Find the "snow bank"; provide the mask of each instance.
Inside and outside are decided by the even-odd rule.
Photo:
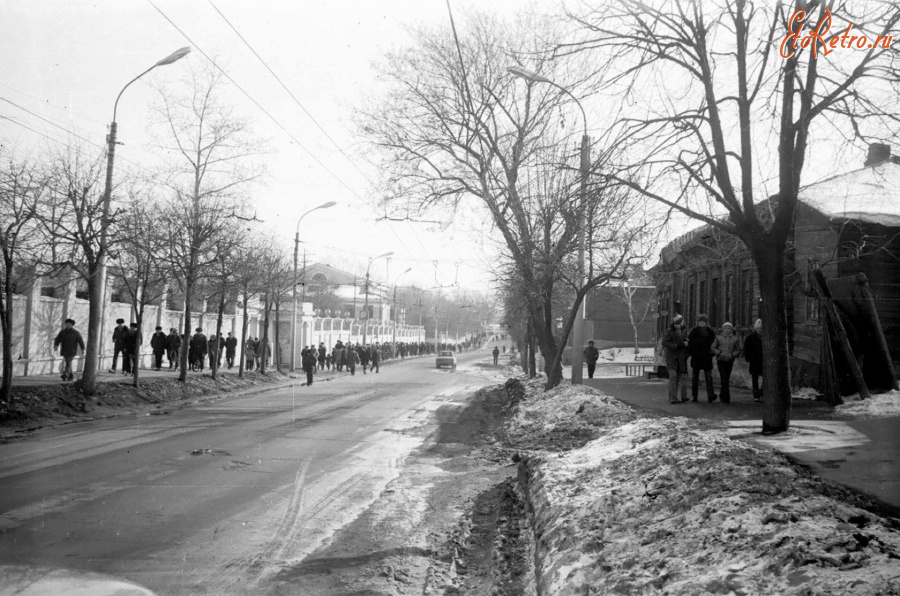
[[[864,400],[860,400],[858,395],[847,397],[845,398],[845,403],[835,408],[835,415],[843,417],[863,418],[868,417],[881,417],[900,416],[900,391],[893,390],[886,393],[874,395],[869,399]]]
[[[508,434],[521,445],[539,445],[541,439],[556,438],[544,451],[527,454],[520,465],[520,483],[532,507],[536,549],[538,594],[650,594],[687,595],[703,594],[866,595],[900,593],[900,531],[886,520],[853,505],[855,497],[847,490],[829,484],[792,465],[784,456],[730,439],[721,432],[684,418],[636,419],[615,400],[583,387],[563,386],[548,394],[528,394],[509,423]],[[565,441],[560,438],[561,430],[575,418],[571,411],[587,401],[597,419],[609,416],[597,430],[598,438],[568,452],[547,454]]]

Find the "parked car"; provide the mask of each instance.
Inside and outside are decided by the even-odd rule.
[[[454,369],[456,368],[456,361],[454,353],[451,351],[440,351],[436,358],[436,367],[440,368],[444,366],[448,366]]]

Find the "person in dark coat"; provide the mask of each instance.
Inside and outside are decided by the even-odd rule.
[[[687,389],[685,376],[687,371],[687,352],[688,340],[685,332],[683,318],[681,314],[676,314],[663,339],[662,344],[666,351],[666,364],[669,376],[668,391],[669,403],[674,404],[688,401],[686,389]],[[680,402],[678,398],[680,388]]]
[[[325,362],[327,353],[327,349],[325,347],[324,343],[320,343],[318,349],[318,358],[317,358],[319,370],[325,370]]]
[[[72,370],[72,360],[77,354],[79,347],[84,353],[85,345],[82,336],[74,327],[75,323],[74,319],[66,319],[63,329],[59,332],[54,341],[54,350],[59,349],[64,362],[64,369],[61,375],[63,381],[71,381],[74,377]]]
[[[116,319],[117,324],[113,331],[112,337],[114,348],[114,354],[111,368],[108,372],[115,373],[119,355],[123,352],[128,329],[124,324],[124,319]],[[123,370],[124,368],[124,359],[123,361]]]
[[[165,354],[167,346],[167,336],[163,332],[161,326],[157,326],[154,333],[151,338],[151,346],[154,357],[154,367],[157,372],[161,370],[163,355]]]
[[[369,355],[368,350],[365,346],[361,346],[357,343],[356,350],[363,373],[366,374],[366,370],[369,362]]]
[[[212,334],[207,341],[207,352],[209,363],[211,369],[218,369],[217,362],[220,354],[219,347],[219,338]]]
[[[346,363],[351,375],[355,375],[356,366],[359,362],[359,355],[357,351],[348,345],[346,349]]]
[[[379,365],[381,360],[381,355],[378,346],[373,346],[370,350],[370,356],[371,368],[375,373],[379,373],[380,369]]]
[[[236,349],[238,341],[232,332],[228,332],[228,336],[225,342],[225,352],[226,364],[229,369],[233,368],[236,355]]]
[[[691,360],[692,376],[691,390],[692,394],[692,401],[696,402],[698,398],[700,372],[703,371],[706,388],[707,398],[710,403],[717,399],[714,389],[712,374],[712,346],[716,338],[714,331],[708,325],[708,318],[704,313],[698,316],[698,325],[688,334],[688,354]]]
[[[759,381],[760,377],[763,373],[763,354],[761,334],[762,324],[761,319],[757,319],[754,325],[754,330],[745,338],[743,349],[745,359],[749,365],[749,373],[751,377],[753,395],[755,403],[762,401],[762,391],[759,386]]]
[[[587,347],[583,351],[583,355],[584,359],[587,364],[588,378],[592,379],[595,371],[596,363],[599,358],[599,351],[595,346],[593,341],[589,341]]]
[[[252,339],[248,339],[248,340],[245,346],[245,367],[248,371],[253,370],[255,361],[256,360],[255,343]]]
[[[301,360],[302,368],[306,372],[307,382],[307,386],[311,386],[313,383],[313,378],[317,363],[316,353],[311,347],[303,351]]]
[[[203,371],[204,367],[204,359],[206,355],[207,347],[207,338],[202,332],[202,328],[198,327],[194,335],[191,337],[189,345],[189,353],[191,368],[194,370]]]
[[[137,323],[131,323],[126,335],[125,339],[123,355],[123,374],[133,374],[133,366],[138,366],[135,354],[140,345],[142,345],[142,335],[139,330]]]
[[[495,346],[492,352],[493,358],[493,364],[496,365],[498,364],[498,359],[500,352],[499,348],[495,345]]]
[[[179,362],[179,358],[182,341],[182,339],[175,328],[170,328],[170,332],[166,338],[166,352],[170,370],[177,370]]]

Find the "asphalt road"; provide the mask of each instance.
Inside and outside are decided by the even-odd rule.
[[[431,412],[452,395],[488,384],[489,380],[466,374],[465,368],[436,370],[430,357],[383,366],[381,372],[265,392],[172,411],[159,415],[110,419],[42,430],[35,435],[0,446],[0,594],[11,593],[47,568],[99,573],[137,583],[161,594],[226,594],[263,593],[282,566],[300,561],[361,512],[397,474],[403,459],[430,432]],[[483,353],[463,353],[460,364],[484,357]]]

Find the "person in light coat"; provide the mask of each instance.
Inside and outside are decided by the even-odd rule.
[[[730,403],[730,378],[735,360],[740,356],[742,349],[740,338],[734,334],[734,330],[733,325],[729,322],[725,322],[722,327],[722,333],[716,337],[711,348],[716,361],[717,368],[719,372],[721,385],[719,395],[719,397],[724,405]]]

